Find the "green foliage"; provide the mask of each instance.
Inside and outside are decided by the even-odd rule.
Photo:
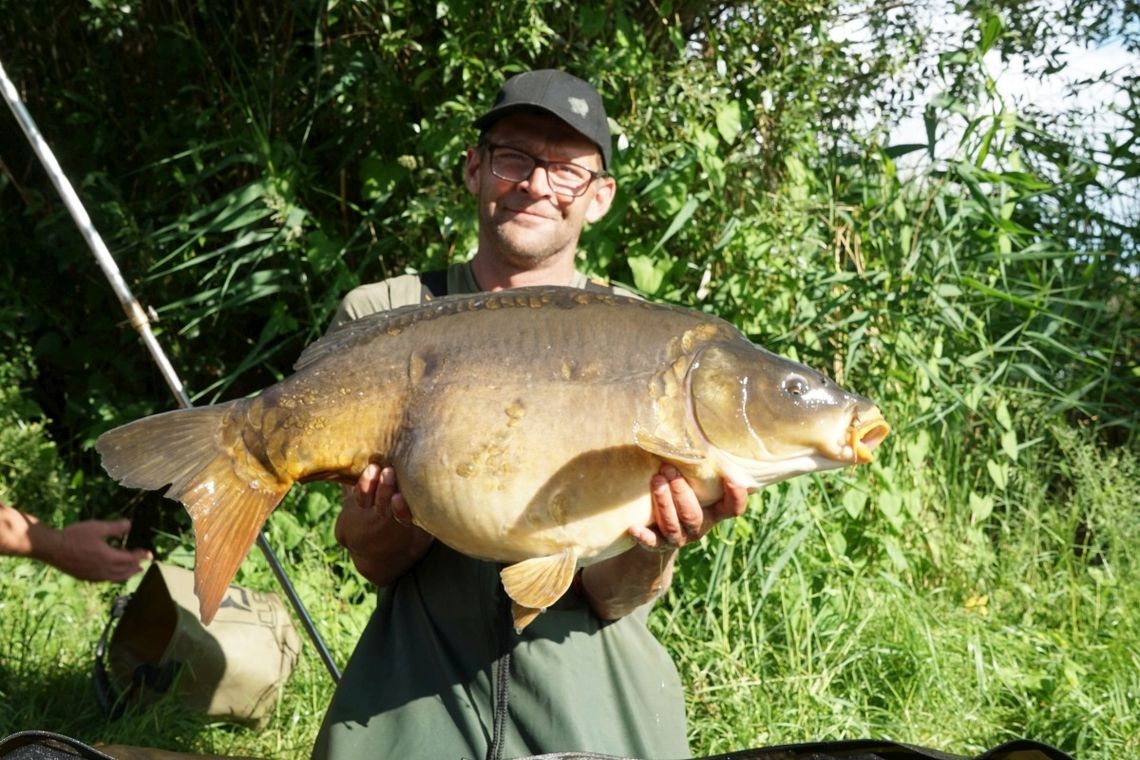
[[[46,429],[46,422],[40,409],[25,393],[35,379],[36,368],[27,343],[15,341],[0,350],[0,502],[18,507],[34,514],[49,523],[59,524],[62,519],[75,514],[74,497],[58,452]]]
[[[584,234],[580,266],[660,299],[720,314],[767,347],[810,363],[880,403],[894,430],[869,468],[790,482],[754,497],[752,514],[684,553],[675,586],[653,620],[687,681],[694,751],[841,736],[882,735],[968,753],[1019,734],[1058,744],[1085,760],[1136,755],[1137,568],[1127,551],[1137,542],[1136,440],[1140,406],[1135,71],[1096,76],[1075,87],[1117,86],[1114,113],[1050,112],[1002,99],[987,59],[1043,54],[1046,67],[1062,66],[1061,45],[1111,37],[1136,49],[1121,3],[967,3],[968,25],[934,24],[927,3],[570,3],[554,0],[485,3],[337,2],[210,5],[186,2],[89,3],[80,14],[61,3],[0,2],[4,62],[141,300],[157,309],[159,337],[198,402],[248,394],[285,375],[301,348],[322,332],[337,301],[355,283],[465,258],[474,248],[474,213],[460,177],[472,122],[505,76],[528,67],[562,66],[598,83],[612,120],[619,193],[613,210]],[[1,330],[10,347],[0,365],[5,497],[49,511],[57,504],[96,513],[162,514],[149,538],[162,557],[189,564],[193,553],[182,516],[156,498],[128,499],[102,477],[89,445],[108,426],[169,406],[167,394],[49,185],[20,141],[6,141],[0,168]],[[0,576],[0,699],[26,704],[0,732],[53,718],[56,728],[92,738],[278,757],[304,755],[331,688],[310,648],[264,735],[204,725],[166,705],[112,725],[72,694],[111,592],[90,595],[59,574],[20,561]],[[342,664],[371,608],[367,590],[331,537],[336,489],[298,488],[269,522],[270,539]],[[915,104],[925,108],[926,142],[894,144],[892,125]],[[260,589],[274,586],[261,560],[247,560],[237,580]]]

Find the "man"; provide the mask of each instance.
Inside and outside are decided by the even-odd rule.
[[[391,469],[370,466],[347,496],[335,530],[339,542],[347,547],[359,572],[382,588],[376,610],[348,664],[320,731],[313,758],[508,758],[555,751],[591,751],[633,757],[676,758],[688,756],[683,697],[675,666],[645,626],[650,604],[669,586],[677,549],[707,533],[716,522],[743,512],[747,492],[726,482],[724,501],[703,509],[688,484],[668,465],[648,484],[657,527],[630,526],[637,546],[621,555],[582,569],[567,594],[520,633],[513,632],[496,565],[461,556],[413,525]],[[561,71],[544,70],[520,74],[504,84],[493,107],[475,122],[482,138],[466,155],[465,182],[478,203],[478,248],[470,262],[451,266],[446,274],[446,293],[457,294],[536,285],[595,287],[573,267],[583,224],[598,221],[610,208],[617,186],[610,174],[611,140],[601,97],[586,83]],[[355,289],[342,303],[333,324],[420,301],[426,280],[407,275]]]
[[[127,550],[114,548],[107,543],[107,539],[125,536],[130,528],[130,521],[126,519],[112,521],[96,520],[79,521],[58,529],[45,525],[32,515],[0,501],[0,555],[25,556],[41,561],[81,580],[123,582],[141,570],[141,563],[151,558],[150,552],[144,549]]]

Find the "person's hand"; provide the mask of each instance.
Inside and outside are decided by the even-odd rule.
[[[635,548],[603,561],[583,568],[579,588],[596,616],[604,620],[616,620],[660,596],[671,584],[678,549],[705,536],[718,521],[741,515],[745,510],[749,491],[727,480],[722,481],[724,495],[720,501],[707,507],[702,507],[694,490],[674,466],[666,464],[649,480],[655,525],[650,527],[635,525],[627,531],[643,551]]]
[[[382,468],[375,464],[369,464],[364,470],[353,487],[345,491],[344,506],[337,520],[334,531],[335,539],[348,550],[358,572],[377,585],[384,586],[389,584],[409,569],[430,547],[433,537],[413,524],[411,513],[403,497],[399,492],[394,471],[391,467]]]
[[[111,520],[89,520],[72,523],[45,539],[42,548],[37,547],[37,553],[43,561],[81,580],[94,581],[124,581],[141,570],[142,563],[152,558],[151,553],[144,549],[118,549],[107,544],[108,539],[124,537],[130,531],[130,519]]]
[[[651,478],[650,487],[655,526],[633,526],[628,532],[642,548],[653,551],[673,551],[702,538],[720,521],[742,515],[747,506],[748,490],[726,479],[722,481],[724,495],[720,501],[707,507],[702,507],[692,487],[674,466],[666,464]]]

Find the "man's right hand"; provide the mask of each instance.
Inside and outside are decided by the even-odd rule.
[[[348,550],[356,568],[364,577],[379,586],[387,586],[410,569],[427,551],[433,540],[432,536],[413,524],[411,513],[396,484],[395,471],[391,468],[370,464],[364,470],[353,487],[344,487],[344,506],[335,525],[335,539]]]

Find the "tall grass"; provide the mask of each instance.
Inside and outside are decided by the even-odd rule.
[[[1135,480],[1138,462],[1134,454],[1118,452],[1107,457],[1069,430],[1056,430],[1065,459],[1029,463],[1021,504],[994,525],[987,541],[978,541],[969,524],[944,526],[942,567],[922,575],[894,570],[889,562],[838,554],[832,532],[849,519],[840,506],[813,508],[811,488],[789,488],[790,497],[758,497],[751,518],[765,529],[740,531],[685,556],[680,572],[686,580],[675,589],[654,621],[685,669],[693,745],[711,750],[829,738],[883,737],[969,754],[1019,736],[1052,743],[1083,759],[1131,757],[1140,747],[1140,723],[1132,706],[1139,687],[1140,622],[1134,612],[1140,596],[1140,572],[1131,550],[1140,527]],[[1050,493],[1038,478],[1047,472],[1068,482],[1064,493]],[[704,577],[720,577],[715,586],[704,587]],[[795,547],[793,561],[787,561],[787,547]]]

